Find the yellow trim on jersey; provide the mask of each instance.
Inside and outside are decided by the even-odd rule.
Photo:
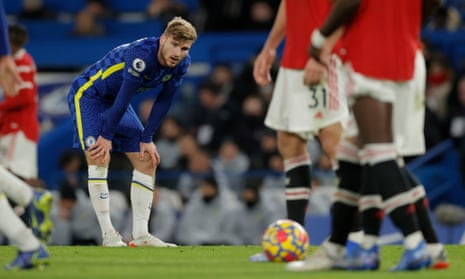
[[[88,89],[93,85],[94,81],[101,77],[102,80],[107,78],[112,74],[120,70],[124,69],[125,63],[126,62],[122,62],[114,65],[110,67],[103,72],[101,69],[95,74],[85,83],[80,87],[74,97],[74,101],[76,116],[78,134],[82,149],[85,150],[84,138],[83,137],[82,121],[80,109],[80,100],[84,92]]]
[[[76,116],[77,126],[79,139],[81,144],[82,149],[85,150],[85,146],[83,136],[82,122],[80,108],[80,100],[83,94],[83,92],[87,90],[93,83],[96,80],[102,75],[102,70],[100,70],[95,74],[85,83],[80,87],[74,97],[74,101]]]
[[[102,79],[105,79],[112,74],[117,71],[124,69],[125,63],[126,62],[122,62],[117,64],[116,64],[110,67],[106,70],[105,71],[102,75]]]

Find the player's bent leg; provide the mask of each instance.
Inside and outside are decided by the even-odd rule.
[[[27,218],[28,224],[31,228],[36,237],[38,237],[42,242],[47,243],[50,236],[53,228],[53,224],[50,215],[53,200],[53,196],[49,191],[38,189],[33,189],[33,198],[32,200],[26,209]]]
[[[8,198],[12,200],[17,204],[21,206],[25,207],[31,202],[33,194],[32,195],[31,187],[8,170],[4,167],[0,165],[0,191],[4,193]]]
[[[108,173],[108,164],[102,165],[91,158],[88,152],[86,150],[86,157],[88,165],[88,183],[89,195],[101,229],[103,242],[102,241],[102,246],[107,247],[119,247],[126,246],[118,232],[114,228],[110,218],[109,192],[107,179]]]
[[[155,176],[155,167],[151,165],[150,157],[146,153],[143,160],[138,159],[139,154],[135,152],[128,152],[126,154],[133,165],[134,169],[132,177],[130,197],[131,201],[133,217],[133,226],[132,235],[134,239],[129,244],[129,246],[134,247],[141,246],[164,247],[172,247],[177,245],[171,243],[167,243],[148,233],[148,224],[151,211],[151,207],[153,200],[153,196]]]
[[[24,220],[38,238],[45,242],[47,241],[52,229],[52,222],[50,218],[50,212],[52,204],[52,197],[51,193],[45,190],[35,189],[19,178],[14,174],[4,168],[5,167],[0,166],[0,185],[3,185],[0,188],[5,194],[17,204],[26,210]]]
[[[0,192],[0,211],[1,215],[0,222],[0,232],[7,237],[11,244],[18,247],[18,253],[16,258],[9,264],[4,267],[9,270],[20,269],[28,269],[40,266],[44,264],[48,263],[48,253],[44,245],[40,243],[38,239],[35,237],[30,229],[26,227],[24,223],[16,215],[3,194]]]
[[[278,149],[280,153],[284,160],[305,154],[307,151],[306,141],[298,135],[294,133],[283,131],[278,131],[277,134],[278,145]]]
[[[284,164],[286,177],[286,188],[285,192],[286,198],[287,217],[290,219],[295,221],[305,227],[305,215],[310,193],[311,179],[311,160],[307,150],[306,140],[305,140],[297,134],[284,131],[277,131],[278,149],[284,160]],[[249,262],[267,262],[269,261],[264,253],[258,253],[249,257]]]
[[[307,150],[306,141],[296,134],[282,131],[278,131],[278,148],[284,160],[284,165],[286,180],[286,186],[285,191],[287,212],[288,218],[297,222],[305,228],[305,215],[310,193],[311,181],[311,163],[310,156]]]
[[[321,129],[319,132],[318,136],[320,140],[323,150],[328,157],[333,160],[336,158],[338,147],[341,141],[342,134],[343,128],[341,123],[337,122]]]
[[[398,161],[405,179],[409,182],[410,194],[412,198],[412,202],[415,206],[420,228],[427,244],[426,243],[426,248],[431,257],[432,261],[431,268],[436,269],[447,269],[450,264],[447,254],[442,243],[440,243],[435,230],[431,222],[428,201],[424,187],[405,166],[403,160],[399,159]]]

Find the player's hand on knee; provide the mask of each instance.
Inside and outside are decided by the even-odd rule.
[[[326,69],[323,64],[320,63],[313,59],[309,59],[304,69],[304,84],[308,86],[311,86],[318,85],[322,80]]]
[[[96,142],[91,146],[90,146],[88,150],[90,155],[93,160],[96,160],[101,159],[101,164],[106,164],[110,159],[110,151],[112,148],[112,143],[111,141],[106,139],[101,136],[99,136]]]
[[[153,167],[157,167],[160,162],[160,156],[157,149],[156,145],[152,142],[148,143],[142,142],[140,144],[140,149],[139,158],[140,160],[144,160],[144,155],[145,151],[150,157],[151,163]]]

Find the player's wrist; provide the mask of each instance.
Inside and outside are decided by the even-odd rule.
[[[142,135],[140,139],[140,142],[143,143],[151,143],[153,142],[153,138],[152,136]]]
[[[271,55],[275,54],[277,49],[273,47],[267,46],[265,46],[264,48],[263,46],[262,53],[267,55]]]
[[[327,38],[321,33],[319,29],[315,29],[312,33],[311,38],[311,42],[312,46],[318,49],[322,49],[324,46],[326,42]]]
[[[110,141],[112,141],[114,136],[114,134],[105,132],[106,131],[102,131],[100,135],[103,139]]]
[[[311,43],[308,52],[310,57],[311,57],[321,64],[325,64],[321,61],[321,52],[326,42],[327,38],[321,33],[319,29],[315,29],[312,33],[311,38]]]

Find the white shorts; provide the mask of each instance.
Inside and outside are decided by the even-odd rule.
[[[382,93],[370,93],[369,95],[378,99],[393,103],[393,111],[392,120],[394,139],[400,155],[405,156],[422,155],[425,151],[424,127],[425,105],[425,88],[426,68],[424,58],[420,50],[416,53],[414,75],[413,79],[407,82],[402,82],[398,83],[382,81],[364,77],[356,72],[354,82],[360,81],[362,85],[357,88],[370,88],[374,89],[376,86]],[[352,137],[358,135],[358,129],[352,112],[349,118],[345,125],[347,129],[343,132],[345,137]],[[367,94],[358,94],[356,90],[349,98],[352,104],[353,97]],[[353,84],[353,89],[356,89],[357,85]]]
[[[10,169],[15,174],[27,179],[37,178],[37,143],[27,138],[21,130],[20,132],[4,135],[0,137],[0,164],[6,168]]]
[[[320,85],[310,88],[303,83],[303,77],[304,71],[280,67],[272,98],[268,110],[265,121],[266,126],[275,130],[294,133],[306,140],[311,140],[323,128],[338,122],[344,123],[348,115],[348,109],[345,94],[345,73],[342,65],[338,57],[334,55],[331,58],[331,64],[327,79]]]
[[[415,67],[414,76],[406,91],[397,93],[393,111],[393,125],[395,141],[401,155],[404,156],[423,155],[425,151],[424,125],[425,111],[425,92],[426,70],[424,57],[421,51],[417,51],[415,62]]]

